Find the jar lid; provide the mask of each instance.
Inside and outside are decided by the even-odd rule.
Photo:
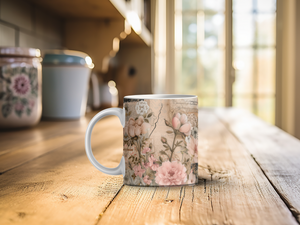
[[[0,47],[0,56],[9,56],[26,57],[40,57],[41,55],[41,53],[39,49],[32,48],[14,47]]]
[[[92,59],[86,54],[82,52],[78,51],[68,50],[46,50],[43,59],[43,65],[79,65],[86,66],[90,68],[94,68],[94,64],[92,63]]]

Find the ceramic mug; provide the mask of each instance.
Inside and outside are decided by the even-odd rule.
[[[85,146],[87,155],[92,164],[99,170],[104,173],[111,175],[118,175],[122,174],[124,178],[124,184],[136,186],[168,186],[193,185],[198,182],[198,111],[198,101],[197,96],[191,95],[133,95],[124,97],[123,109],[119,108],[109,108],[98,113],[90,122],[87,129],[85,139]],[[100,164],[95,158],[92,152],[91,145],[91,136],[92,130],[97,121],[108,115],[113,115],[118,116],[123,127],[123,156],[119,165],[115,168],[107,168]]]

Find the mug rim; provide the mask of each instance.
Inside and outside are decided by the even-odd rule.
[[[170,94],[148,94],[144,95],[132,95],[124,96],[124,99],[184,99],[195,98],[199,98],[195,95],[188,95]]]

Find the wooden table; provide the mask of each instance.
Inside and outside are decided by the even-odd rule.
[[[56,122],[44,121],[34,128],[0,133],[0,224],[151,224],[258,224],[300,224],[300,141],[277,128],[266,123],[249,113],[234,109],[201,109],[199,113],[199,184],[193,187],[189,186],[169,188],[149,188],[125,186],[122,183],[122,176],[108,176],[96,170],[87,159],[84,148],[84,135],[88,122],[95,113],[91,113],[79,121]],[[109,117],[98,123],[93,131],[92,144],[96,158],[107,167],[117,167],[122,155],[122,129],[117,118]]]

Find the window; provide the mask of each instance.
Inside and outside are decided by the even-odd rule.
[[[199,1],[176,0],[175,11],[175,51],[176,79],[175,89],[177,93],[188,94],[196,93],[199,97],[199,106],[224,106],[225,100],[224,76],[225,66],[225,27],[224,21],[225,5],[223,0],[211,1],[213,0]]]
[[[247,0],[239,1],[233,1],[233,66],[235,70],[235,81],[233,85],[233,106],[245,108],[251,111],[263,119],[271,123],[275,123],[275,60],[276,48],[275,44],[276,4],[275,0]]]
[[[183,94],[189,94],[196,93],[199,98],[199,106],[225,106],[225,26],[225,17],[229,12],[225,12],[225,0],[175,0],[175,68],[176,73],[175,92]],[[276,14],[276,0],[234,0],[232,4],[232,26],[227,26],[232,31],[232,41],[231,46],[233,55],[231,63],[235,72],[235,81],[230,89],[232,98],[233,106],[247,109],[269,122],[274,124],[275,116],[275,63],[276,45],[275,36]]]

